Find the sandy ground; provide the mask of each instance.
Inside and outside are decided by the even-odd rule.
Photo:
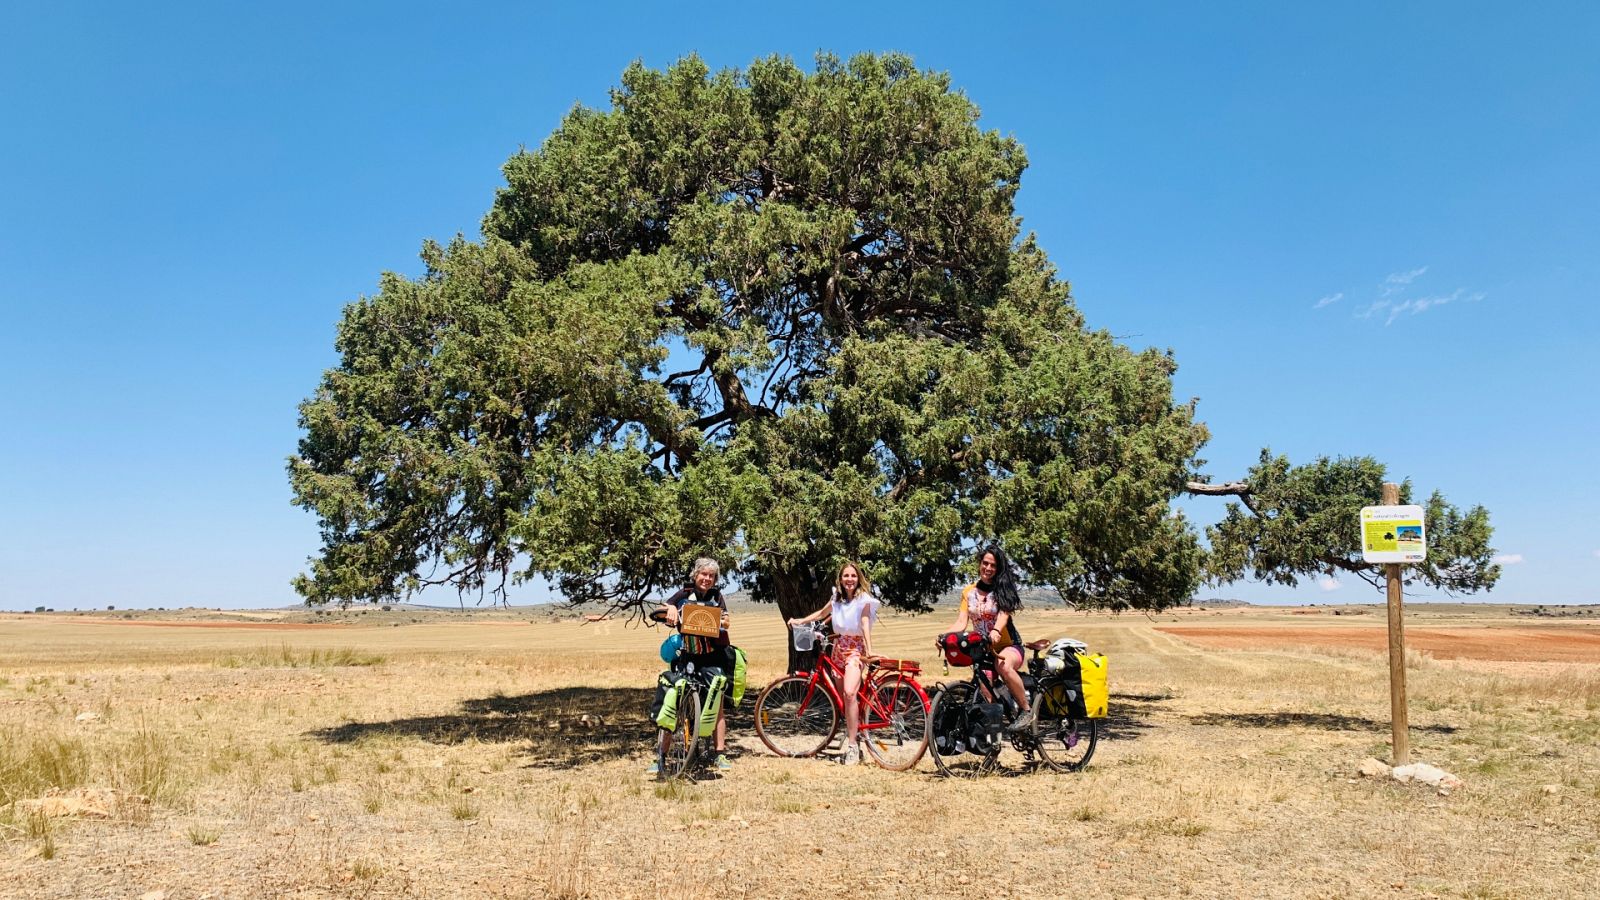
[[[927,897],[931,896],[1516,897],[1600,896],[1600,663],[1415,658],[1410,673],[1413,754],[1461,775],[1467,786],[1451,794],[1356,776],[1362,758],[1387,755],[1387,666],[1368,635],[1382,635],[1381,614],[1296,616],[1292,610],[1194,610],[1155,617],[1024,611],[1028,636],[1075,635],[1111,657],[1112,715],[1091,766],[1074,776],[1034,771],[1009,750],[1001,775],[967,782],[937,778],[927,761],[909,774],[771,757],[752,736],[748,704],[731,719],[732,772],[688,785],[659,785],[643,776],[651,733],[644,720],[661,632],[617,622],[478,620],[420,615],[350,618],[345,626],[274,632],[241,626],[132,628],[59,616],[0,616],[0,799],[0,897],[440,897]],[[1502,608],[1439,608],[1414,612],[1407,634],[1463,632],[1513,646],[1526,629]],[[124,792],[110,816],[31,821],[15,804],[49,788]],[[927,651],[949,611],[922,617],[886,616],[879,640],[884,653],[923,660],[929,685],[948,679]],[[774,612],[741,613],[734,635],[751,653],[753,690],[782,669],[784,633]],[[1593,638],[1593,626],[1539,624],[1570,643]],[[1250,646],[1229,648],[1230,631],[1253,635]]]

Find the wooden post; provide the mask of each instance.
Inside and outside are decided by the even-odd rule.
[[[1403,596],[1400,563],[1389,563],[1384,565],[1387,578],[1387,603],[1391,697],[1392,763],[1396,766],[1410,764],[1406,684],[1406,666],[1403,624]],[[1382,487],[1382,505],[1399,504],[1399,484],[1385,482]]]

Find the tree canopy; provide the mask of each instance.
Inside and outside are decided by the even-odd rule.
[[[479,239],[424,244],[422,276],[383,275],[378,293],[347,306],[335,341],[341,360],[300,408],[304,436],[288,467],[296,502],[319,516],[324,548],[295,586],[311,602],[391,598],[430,583],[493,591],[521,578],[546,577],[570,600],[630,605],[682,581],[694,555],[715,555],[787,616],[816,608],[839,560],[860,559],[889,603],[923,608],[954,584],[975,541],[999,539],[1033,583],[1056,587],[1070,603],[1118,608],[1161,608],[1190,598],[1204,576],[1294,578],[1335,562],[1293,549],[1297,540],[1354,541],[1355,525],[1301,528],[1290,506],[1315,486],[1265,458],[1247,502],[1272,511],[1259,520],[1236,508],[1211,533],[1212,555],[1171,501],[1203,480],[1195,455],[1208,436],[1190,404],[1173,401],[1171,353],[1132,350],[1085,323],[1049,259],[1022,229],[1013,203],[1027,159],[1015,140],[978,127],[978,108],[940,73],[919,71],[908,57],[893,54],[819,58],[810,73],[779,57],[716,73],[692,56],[662,71],[631,65],[604,111],[576,106],[538,149],[512,155]],[[1441,584],[1464,589],[1492,584],[1486,515],[1476,510],[1457,531],[1484,565],[1437,570]]]
[[[1360,507],[1377,504],[1386,475],[1384,467],[1371,457],[1337,459],[1321,458],[1306,466],[1292,467],[1286,457],[1265,450],[1243,482],[1225,485],[1191,484],[1192,493],[1231,495],[1241,499],[1229,504],[1223,521],[1207,529],[1210,547],[1208,565],[1213,580],[1227,582],[1249,576],[1266,582],[1294,586],[1302,577],[1350,573],[1378,587],[1381,571],[1362,561],[1360,530],[1352,526]],[[1471,592],[1492,587],[1501,569],[1495,562],[1487,511],[1481,505],[1462,513],[1435,490],[1424,505],[1428,555],[1424,563],[1402,567],[1406,583],[1420,583],[1450,593]],[[1409,479],[1399,484],[1399,503],[1415,503]]]

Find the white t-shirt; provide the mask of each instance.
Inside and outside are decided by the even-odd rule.
[[[864,615],[870,624],[876,625],[880,601],[868,592],[860,591],[854,599],[847,601],[841,601],[836,588],[831,596],[831,617],[834,632],[838,634],[858,636],[864,636],[862,624]]]

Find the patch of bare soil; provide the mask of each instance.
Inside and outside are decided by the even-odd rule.
[[[1408,649],[1424,651],[1439,659],[1460,659],[1529,662],[1581,662],[1600,663],[1600,629],[1580,628],[1545,629],[1497,627],[1470,629],[1406,629],[1405,640]],[[1160,626],[1158,630],[1204,646],[1231,649],[1260,649],[1310,645],[1343,647],[1385,651],[1389,643],[1385,627],[1335,628],[1297,627],[1222,627]]]

